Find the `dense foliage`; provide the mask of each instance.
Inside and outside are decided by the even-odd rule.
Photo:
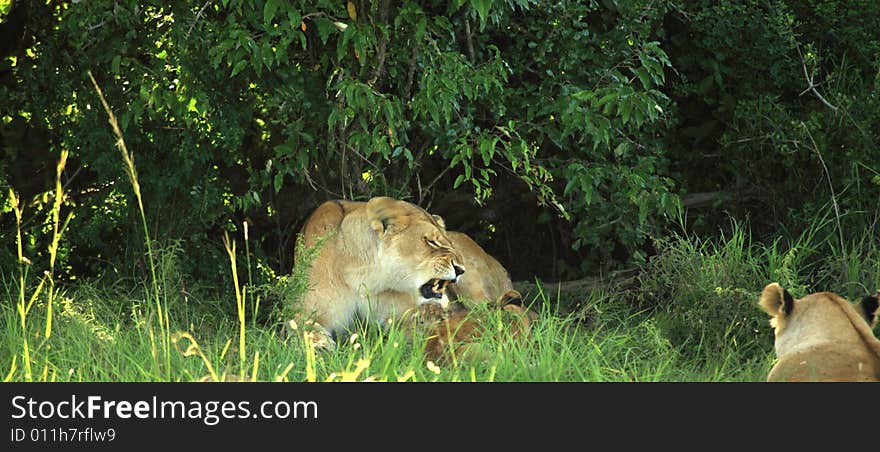
[[[642,261],[654,251],[651,240],[682,218],[680,206],[688,207],[687,226],[712,233],[729,223],[722,211],[753,220],[759,232],[776,234],[836,208],[829,235],[854,236],[877,222],[880,179],[877,145],[880,122],[880,7],[875,1],[714,1],[358,0],[263,0],[34,2],[0,1],[0,184],[4,214],[0,215],[0,262],[5,270],[15,264],[15,221],[7,194],[10,187],[27,201],[23,224],[33,262],[44,252],[52,186],[61,150],[71,152],[62,178],[67,196],[62,213],[73,212],[59,258],[70,275],[145,275],[139,219],[115,139],[86,72],[91,70],[118,116],[128,146],[134,153],[152,235],[164,247],[182,250],[181,273],[208,282],[226,273],[223,230],[241,234],[248,223],[252,250],[268,272],[289,273],[296,231],[310,210],[327,198],[391,195],[408,199],[446,217],[448,226],[471,233],[510,268],[515,278],[566,278]]]

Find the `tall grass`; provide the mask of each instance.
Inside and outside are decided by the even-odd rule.
[[[159,337],[162,347],[161,354],[167,377],[171,375],[166,372],[170,372],[170,333],[168,325],[169,321],[167,309],[163,309],[163,305],[156,274],[156,268],[151,241],[136,168],[134,162],[133,154],[128,150],[114,113],[107,102],[100,87],[90,71],[88,71],[88,75],[94,87],[108,116],[108,120],[117,139],[116,145],[122,155],[128,177],[138,204],[138,209],[142,224],[151,275],[150,281],[153,291],[152,297],[156,310],[159,326]],[[151,331],[150,340],[154,344],[154,336]]]
[[[20,201],[16,193],[10,189],[8,194],[16,219],[16,245],[19,270],[18,302],[17,307],[21,331],[21,341],[23,364],[25,367],[25,381],[32,381],[32,372],[29,341],[27,333],[27,316],[37,296],[34,296],[27,304],[25,301],[25,260],[23,255],[23,251],[21,231],[21,222],[23,210],[20,204]],[[14,358],[10,366],[10,375],[15,372],[16,364]],[[39,293],[38,289],[35,294]]]
[[[51,242],[49,246],[49,271],[47,275],[49,282],[45,334],[47,340],[51,337],[52,331],[53,305],[56,294],[55,281],[55,266],[59,244],[64,231],[72,218],[72,214],[68,214],[63,225],[59,227],[61,222],[60,217],[61,208],[64,198],[64,193],[61,181],[61,176],[65,167],[68,156],[68,150],[63,150],[57,165],[53,203],[51,211],[53,232]]]
[[[28,336],[28,316],[48,280],[48,294],[46,304],[45,323],[42,332],[43,339],[39,346],[43,346],[50,339],[52,334],[54,301],[58,293],[55,286],[55,265],[61,238],[73,215],[69,214],[61,225],[61,208],[64,198],[64,193],[61,178],[68,156],[68,151],[63,150],[57,165],[53,203],[50,212],[51,216],[52,236],[48,249],[49,255],[49,270],[41,277],[40,281],[29,298],[26,297],[26,291],[27,269],[30,262],[24,255],[21,226],[24,208],[18,195],[11,188],[8,193],[10,203],[16,219],[16,249],[19,269],[17,303],[18,322],[20,327],[21,337],[22,360],[24,367],[26,381],[33,381],[33,374],[30,344]],[[48,374],[48,363],[46,363],[40,377],[45,380]],[[15,358],[10,365],[9,375],[13,374],[16,367]]]
[[[231,243],[228,234],[224,234],[224,245],[229,257],[235,293],[238,323],[239,327],[239,345],[240,367],[240,378],[244,379],[245,368],[247,359],[246,348],[246,317],[245,300],[247,293],[247,287],[240,289],[236,260],[237,260],[234,240]],[[257,356],[255,355],[255,367],[257,364]]]

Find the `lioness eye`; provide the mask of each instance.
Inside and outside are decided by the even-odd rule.
[[[431,239],[427,238],[426,239],[426,240],[430,247],[439,248],[439,244],[435,241]]]

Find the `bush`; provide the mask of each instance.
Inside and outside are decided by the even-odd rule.
[[[775,250],[752,245],[744,228],[736,226],[729,238],[722,238],[717,243],[684,236],[674,236],[657,243],[658,254],[650,260],[641,277],[636,299],[655,313],[658,327],[674,346],[690,356],[709,356],[715,351],[736,348],[742,357],[755,357],[773,348],[773,334],[768,325],[768,317],[758,308],[757,300],[766,282],[776,281],[797,291],[797,262],[793,262],[794,253],[779,255]]]

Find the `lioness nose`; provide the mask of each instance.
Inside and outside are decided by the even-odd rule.
[[[465,268],[463,266],[453,263],[454,273],[455,271],[456,277],[457,277],[464,273],[465,272]]]

